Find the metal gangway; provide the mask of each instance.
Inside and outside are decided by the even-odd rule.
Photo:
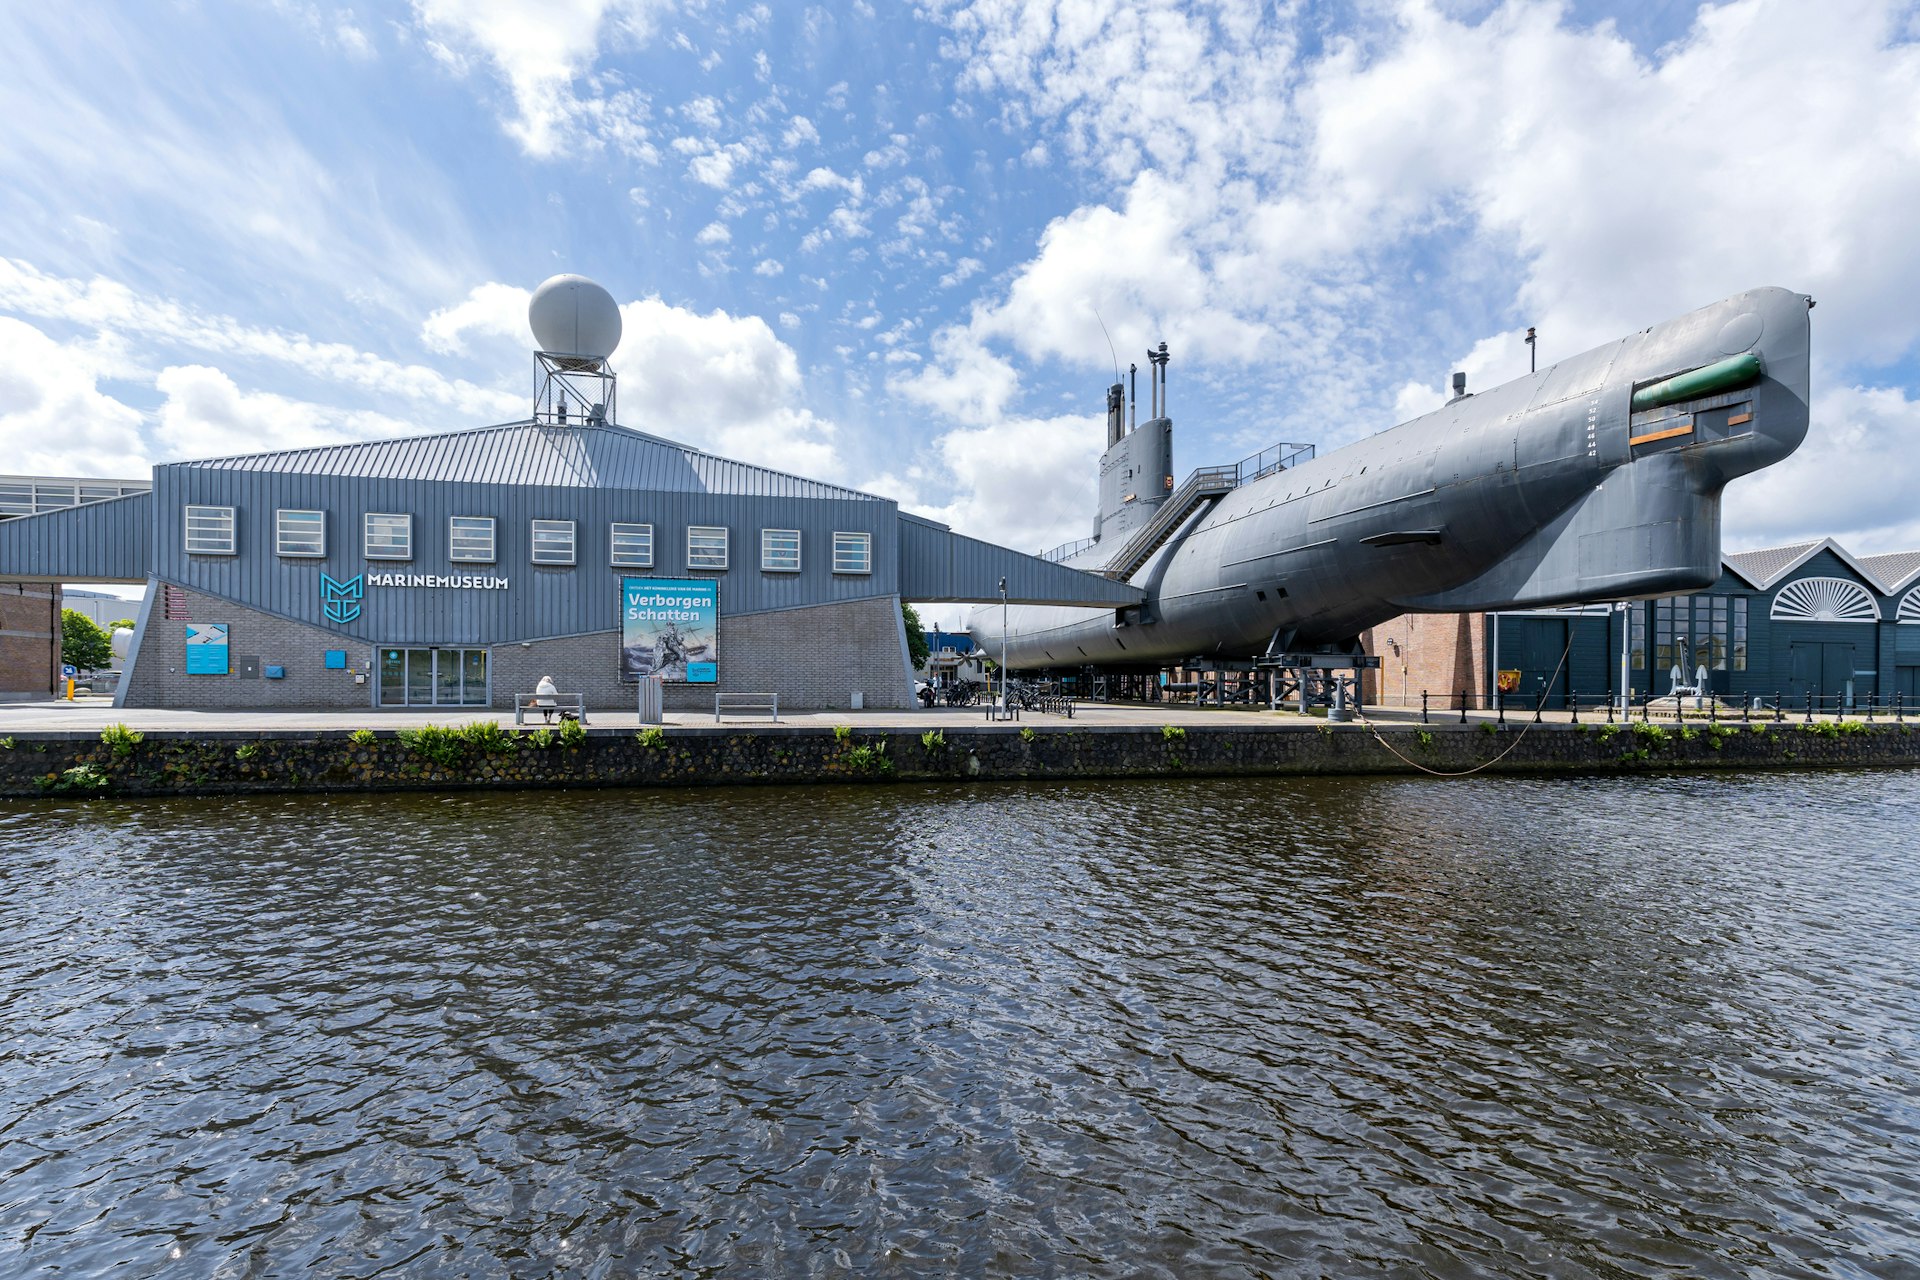
[[[1199,508],[1214,503],[1225,494],[1245,484],[1311,459],[1314,455],[1313,444],[1278,443],[1233,465],[1198,468],[1157,509],[1150,521],[1119,547],[1100,572],[1110,578],[1126,582]]]

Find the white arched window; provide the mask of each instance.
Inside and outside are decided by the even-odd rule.
[[[1873,595],[1864,587],[1850,580],[1828,577],[1810,577],[1791,582],[1777,594],[1770,612],[1771,620],[1873,623],[1879,620],[1879,611]]]
[[[1920,586],[1916,586],[1903,597],[1898,607],[1897,620],[1901,622],[1911,622],[1920,623]]]

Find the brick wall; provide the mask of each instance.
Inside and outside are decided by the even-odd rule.
[[[190,621],[228,623],[230,663],[236,674],[247,657],[285,669],[285,679],[185,674],[185,621],[165,619],[159,605],[153,609],[132,671],[127,675],[124,705],[135,707],[360,707],[373,705],[377,652],[336,633],[240,607],[217,598],[175,587],[166,593]],[[881,598],[719,618],[721,690],[776,693],[792,709],[846,708],[857,689],[869,708],[902,708],[912,702],[898,598]],[[531,692],[541,675],[552,675],[562,691],[585,693],[589,708],[632,709],[636,688],[618,681],[618,632],[610,631],[491,648],[491,693],[494,707],[511,709],[515,693]],[[665,696],[669,710],[711,710],[714,686],[668,686]],[[323,656],[328,649],[346,649],[350,670],[326,670]],[[368,683],[355,684],[355,673],[368,672]]]
[[[861,691],[868,708],[904,708],[911,704],[911,684],[906,668],[900,608],[896,597],[881,598],[719,618],[720,685],[667,685],[664,698],[667,710],[712,710],[714,691],[779,693],[782,705],[796,710],[848,708],[853,691]],[[629,709],[636,705],[637,689],[618,680],[618,632],[609,632],[498,646],[493,651],[493,690],[495,705],[510,708],[515,692],[531,692],[542,675],[551,675],[561,691],[585,693],[589,707]]]
[[[1381,670],[1367,674],[1365,698],[1370,705],[1419,707],[1423,690],[1433,694],[1433,706],[1453,705],[1454,694],[1464,690],[1476,700],[1484,699],[1488,692],[1485,671],[1485,614],[1404,614],[1369,630],[1362,638],[1367,652],[1381,657]]]
[[[154,586],[159,595],[149,613],[132,667],[123,677],[123,706],[247,709],[274,707],[368,707],[373,703],[372,675],[363,683],[355,683],[356,674],[368,674],[374,653],[364,644],[323,629],[247,609],[215,597],[177,587]],[[179,619],[181,612],[191,622],[228,624],[230,667],[234,675],[189,675],[185,673],[186,622]],[[345,649],[350,670],[329,670],[324,667],[325,651]],[[257,659],[261,675],[250,678],[237,674],[243,659]],[[264,667],[279,664],[286,673],[282,680],[266,679]],[[163,600],[173,601],[175,618],[167,618]]]
[[[57,585],[35,584],[0,584],[0,691],[18,694],[44,695],[54,691],[59,678],[61,638],[61,591]]]

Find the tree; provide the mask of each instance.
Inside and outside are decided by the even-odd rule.
[[[120,629],[135,630],[137,626],[136,620],[131,618],[123,618],[112,623],[106,629],[109,635]]]
[[[913,605],[902,600],[901,609],[906,635],[911,666],[917,670],[925,665],[930,655],[930,647],[926,638],[923,624]]]
[[[109,636],[88,615],[69,608],[63,609],[62,624],[62,661],[81,670],[97,670],[109,667],[112,660]]]

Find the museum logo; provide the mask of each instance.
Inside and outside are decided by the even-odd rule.
[[[321,596],[326,619],[341,626],[355,621],[361,614],[361,601],[365,591],[364,575],[357,575],[344,581],[336,580],[323,572],[321,576]]]

